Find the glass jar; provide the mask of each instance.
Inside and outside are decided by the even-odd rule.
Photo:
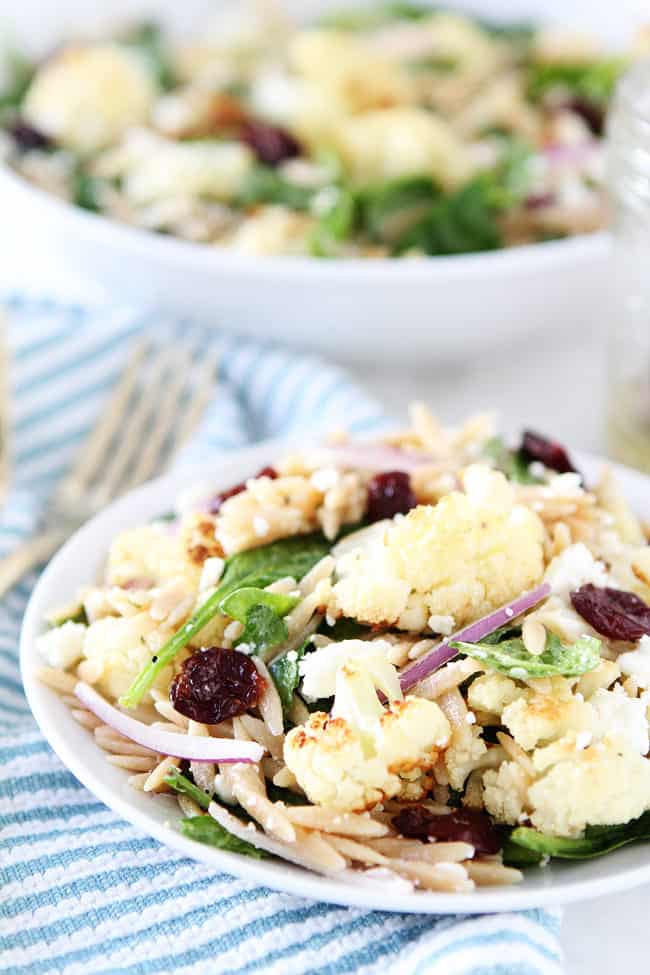
[[[650,59],[636,63],[618,86],[608,121],[607,175],[613,214],[613,249],[611,293],[612,301],[609,317],[608,445],[612,458],[650,472]]]

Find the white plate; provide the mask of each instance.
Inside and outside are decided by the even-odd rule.
[[[64,203],[34,187],[0,164],[0,202],[11,237],[5,249],[21,254],[30,269],[38,257],[46,269],[59,268],[67,279],[74,268],[81,295],[150,304],[244,334],[259,335],[318,351],[343,360],[411,364],[421,367],[451,357],[471,358],[524,332],[560,330],[578,325],[591,326],[601,310],[605,296],[609,236],[603,232],[487,253],[405,260],[320,260],[309,258],[248,256],[142,231]],[[39,0],[24,0],[18,5],[0,0],[0,16],[4,13],[19,44],[26,41],[32,49],[50,50],[66,35],[97,31],[108,22],[150,15],[191,32],[205,22],[218,0],[114,0],[109,4],[64,0],[48,5]],[[495,19],[531,19],[589,31],[615,46],[628,44],[635,29],[647,19],[647,0],[620,0],[615,4],[587,4],[578,0],[468,0],[466,6]],[[345,0],[282,0],[282,7],[306,19],[328,8],[347,6]]]
[[[217,869],[293,894],[349,906],[418,913],[491,912],[555,905],[632,888],[650,880],[650,844],[627,847],[605,857],[577,864],[555,862],[547,868],[528,871],[522,884],[511,888],[480,888],[468,895],[418,892],[405,895],[375,882],[370,885],[320,876],[281,861],[254,861],[244,856],[223,852],[184,838],[177,829],[182,814],[174,799],[137,792],[127,784],[127,772],[109,764],[88,731],[77,724],[55,693],[38,682],[33,674],[40,663],[34,640],[44,630],[43,617],[47,609],[70,600],[77,588],[98,576],[110,542],[117,532],[144,522],[169,509],[180,490],[197,482],[197,475],[186,472],[155,480],[120,500],[82,527],[54,557],[36,586],[28,606],[22,628],[20,654],[22,675],[29,703],[43,733],[64,764],[95,795],[120,815],[163,843]],[[248,449],[200,471],[200,480],[207,480],[219,490],[240,481],[278,456],[277,442]],[[645,517],[650,516],[650,478],[618,467],[624,489],[635,508]],[[581,456],[578,461],[589,478],[599,469],[597,459]]]

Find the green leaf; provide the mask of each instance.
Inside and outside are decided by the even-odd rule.
[[[606,854],[622,846],[635,841],[650,840],[650,812],[645,812],[637,819],[625,824],[597,826],[587,826],[583,836],[579,838],[565,838],[542,833],[527,827],[516,827],[509,836],[508,855],[516,857],[520,849],[525,856],[526,852],[539,858],[547,857],[576,860],[588,859]]]
[[[253,167],[248,173],[244,179],[237,198],[238,205],[242,207],[248,207],[263,203],[284,205],[294,210],[303,211],[307,210],[316,191],[312,188],[299,185],[291,182],[285,178],[274,168],[260,164]]]
[[[243,586],[233,592],[222,601],[221,608],[222,612],[241,623],[246,623],[248,615],[251,609],[257,606],[262,605],[270,609],[276,617],[283,617],[293,609],[301,599],[297,596],[268,592],[263,589],[251,586]]]
[[[120,700],[121,706],[129,708],[136,707],[162,670],[173,661],[177,654],[220,612],[223,601],[238,588],[255,587],[262,589],[281,578],[289,576],[299,580],[322,558],[330,552],[331,544],[320,532],[308,535],[294,536],[233,555],[227,560],[219,587],[191,617],[166,643],[143,669]]]
[[[477,18],[476,22],[484,32],[494,39],[508,42],[515,48],[520,58],[525,56],[529,51],[536,34],[537,29],[533,24],[526,22],[500,22],[482,18]]]
[[[417,20],[429,17],[435,12],[435,7],[429,4],[409,2],[405,0],[393,0],[393,2],[388,2],[370,7],[365,7],[346,9],[327,14],[319,19],[319,26],[331,29],[359,32],[375,29],[394,20]]]
[[[527,651],[521,638],[506,639],[495,645],[484,642],[476,644],[454,641],[450,645],[475,659],[483,661],[491,668],[516,679],[529,679],[556,675],[577,676],[594,669],[600,661],[600,640],[585,636],[578,639],[573,645],[563,646],[556,634],[548,633],[545,650],[541,655],[533,655]]]
[[[0,55],[3,61],[2,72],[6,79],[4,89],[0,94],[0,109],[15,109],[19,108],[35,74],[36,70],[36,65],[19,52],[11,50],[7,50]]]
[[[355,196],[347,189],[340,187],[332,187],[336,194],[332,204],[320,216],[310,236],[309,246],[311,254],[318,257],[326,257],[335,256],[339,244],[350,236],[355,228],[358,209]]]
[[[257,654],[263,654],[268,650],[284,642],[288,637],[288,630],[284,620],[275,613],[268,605],[256,605],[249,610],[241,637],[237,642],[236,646],[246,646],[250,648],[250,652]]]
[[[432,205],[440,196],[439,186],[430,178],[425,176],[415,176],[390,181],[381,185],[364,189],[360,195],[362,223],[369,236],[378,241],[395,244],[431,210]]]
[[[79,170],[74,176],[72,182],[72,198],[74,203],[83,208],[92,212],[98,212],[101,210],[100,193],[104,181],[90,175]]]
[[[186,795],[190,798],[202,808],[207,810],[211,800],[210,796],[197,786],[178,770],[171,770],[166,776],[164,781],[175,791]]]
[[[230,852],[247,855],[254,858],[261,859],[266,858],[268,854],[249,843],[240,839],[229,832],[209,815],[194,816],[181,819],[181,830],[184,836],[202,843]]]
[[[534,152],[531,146],[520,138],[507,133],[495,137],[500,149],[500,157],[496,166],[481,175],[491,204],[498,209],[508,209],[520,203],[526,196],[530,188],[533,172],[532,163]]]
[[[174,87],[177,83],[173,69],[171,53],[167,44],[160,26],[152,22],[144,22],[137,25],[121,37],[122,42],[138,50],[147,62],[154,77],[162,90],[168,90]]]
[[[275,660],[270,664],[269,669],[281,700],[284,715],[286,719],[293,702],[293,696],[300,682],[299,664],[306,651],[307,642],[301,648],[295,651],[290,658],[285,654]]]
[[[335,642],[339,642],[350,639],[355,639],[367,634],[370,631],[368,627],[351,618],[339,617],[332,627],[324,619],[317,631],[331,638]]]
[[[493,188],[485,177],[481,176],[452,193],[443,196],[435,203],[427,215],[397,241],[394,253],[400,254],[415,248],[431,255],[452,255],[496,249],[501,246],[502,240],[496,217],[496,207],[492,199]]]
[[[405,66],[409,72],[416,74],[431,73],[439,75],[445,75],[453,73],[458,67],[460,62],[458,58],[449,56],[430,54],[406,62]]]
[[[60,627],[61,626],[68,622],[79,623],[86,625],[88,625],[89,621],[84,606],[80,604],[76,610],[62,614],[51,621],[52,628]]]
[[[497,468],[503,472],[509,480],[521,484],[536,484],[543,483],[543,479],[537,477],[530,472],[530,465],[519,451],[508,449],[502,437],[496,436],[486,442],[483,449],[484,455],[492,460]]]
[[[288,789],[274,785],[272,781],[267,781],[266,786],[267,796],[273,802],[280,801],[288,805],[302,806],[310,804],[306,797],[296,793]]]
[[[568,89],[572,95],[602,106],[606,105],[613,93],[615,85],[627,66],[627,58],[616,57],[587,63],[570,63],[532,64],[529,69],[527,90],[529,98],[535,101],[540,99],[549,91],[558,87]]]

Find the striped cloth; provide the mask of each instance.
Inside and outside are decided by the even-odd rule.
[[[22,692],[17,661],[18,630],[36,574],[32,572],[0,603],[0,973],[15,975],[154,975],[158,973],[299,975],[384,972],[387,964],[405,975],[557,975],[561,970],[557,914],[542,911],[477,917],[433,917],[361,911],[299,900],[213,871],[167,850],[103,806],[66,771],[44,741],[31,717]],[[120,370],[131,335],[154,326],[157,334],[188,334],[187,324],[139,318],[122,311],[92,311],[13,296],[8,299],[13,357],[12,377],[15,484],[0,525],[0,554],[11,548],[32,529],[44,496],[64,470]],[[342,425],[365,434],[383,423],[378,407],[366,399],[342,372],[315,359],[212,333],[196,339],[220,344],[223,377],[206,421],[186,460],[258,439]]]

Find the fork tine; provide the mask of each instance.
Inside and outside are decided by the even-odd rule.
[[[177,450],[187,442],[196,428],[214,391],[214,387],[218,372],[219,354],[214,350],[207,355],[200,368],[194,387],[190,390],[188,403],[180,420],[173,450]]]
[[[63,494],[73,489],[81,492],[95,475],[109,445],[123,417],[140,373],[140,367],[144,359],[147,343],[141,339],[133,347],[127,365],[115,387],[95,426],[79,451],[72,468],[59,484],[56,494]]]
[[[135,464],[123,487],[124,490],[137,486],[153,474],[159,464],[160,457],[168,436],[173,432],[192,361],[192,352],[186,347],[177,351],[174,357],[174,373],[161,392],[162,397],[157,407],[152,428],[147,433],[146,441],[140,454],[136,456]]]
[[[156,409],[156,399],[147,397],[147,391],[152,390],[156,396],[163,387],[163,379],[168,367],[173,361],[175,350],[164,346],[157,348],[151,345],[149,352],[152,359],[144,388],[136,390],[136,397],[130,415],[126,414],[126,421],[115,450],[94,492],[96,505],[103,505],[117,495],[132,458],[143,443],[149,415]]]

